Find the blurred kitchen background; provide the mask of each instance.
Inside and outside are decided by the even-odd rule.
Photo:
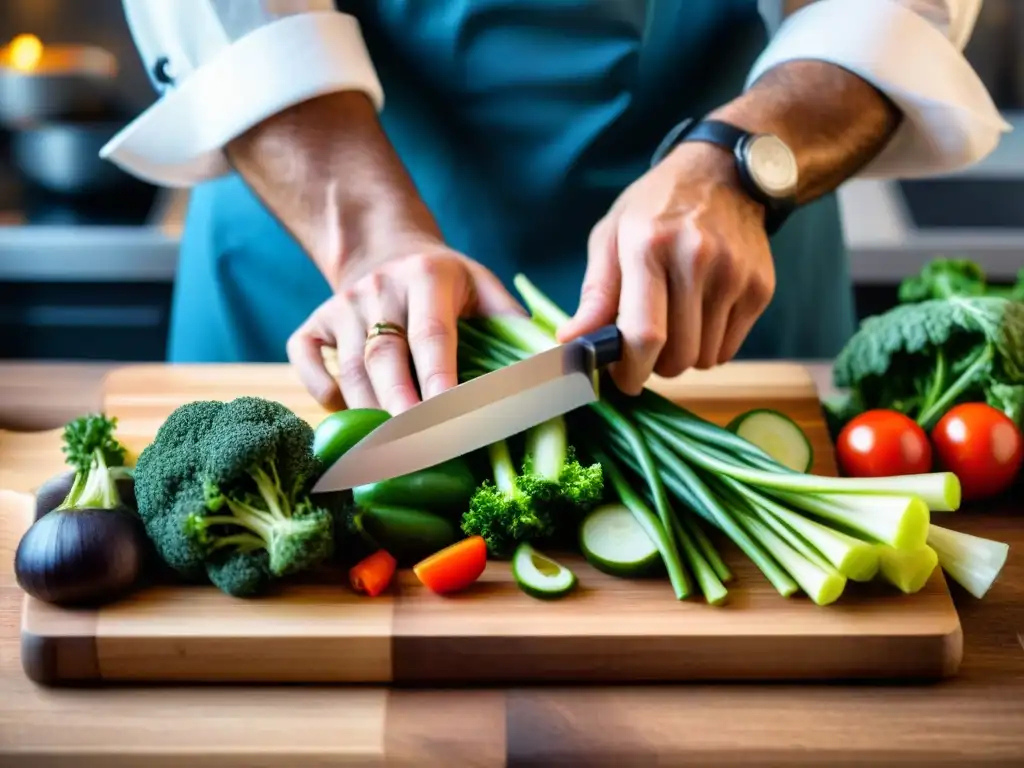
[[[169,307],[185,195],[137,183],[95,157],[104,141],[155,98],[126,27],[120,0],[0,0],[0,45],[8,44],[6,64],[25,67],[62,66],[71,57],[97,81],[111,86],[105,94],[80,82],[51,85],[55,90],[45,98],[0,79],[0,359],[141,361],[163,359]],[[840,194],[862,316],[891,306],[898,282],[935,255],[965,255],[979,262],[995,281],[1009,281],[1024,264],[1024,134],[1018,126],[995,154],[977,168],[956,177],[899,183],[850,182]],[[1024,125],[1024,1],[988,0],[967,53],[1011,123]],[[62,103],[71,114],[47,116],[38,110],[43,103]],[[74,45],[63,52],[56,45]]]

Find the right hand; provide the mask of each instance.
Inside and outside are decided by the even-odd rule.
[[[432,238],[403,247],[402,253],[375,264],[352,284],[339,289],[294,332],[287,344],[288,357],[308,391],[326,408],[381,408],[394,415],[419,403],[416,380],[424,400],[457,385],[457,323],[462,316],[525,313],[495,275],[477,263]],[[323,347],[337,349],[339,380],[335,380],[324,364]],[[404,328],[405,334],[367,335],[378,322]]]

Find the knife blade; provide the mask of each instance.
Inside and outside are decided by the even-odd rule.
[[[616,326],[606,326],[594,332],[456,386],[389,419],[354,446],[327,469],[314,486],[313,493],[337,492],[405,475],[469,453],[593,402],[597,399],[594,378],[595,371],[620,359],[622,354],[621,336]]]

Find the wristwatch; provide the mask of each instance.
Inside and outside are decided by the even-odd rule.
[[[765,227],[769,236],[777,231],[796,207],[796,193],[798,181],[798,165],[794,154],[782,140],[773,134],[749,132],[723,121],[707,119],[697,120],[690,118],[679,124],[664,138],[652,157],[651,166],[657,165],[673,148],[686,141],[699,141],[714,144],[731,152],[735,159],[741,183],[746,193],[765,208]]]

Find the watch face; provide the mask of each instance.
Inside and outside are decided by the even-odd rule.
[[[788,146],[775,136],[766,134],[753,137],[748,145],[746,153],[748,170],[754,181],[764,192],[773,197],[787,197],[796,192],[798,176],[796,159]]]

